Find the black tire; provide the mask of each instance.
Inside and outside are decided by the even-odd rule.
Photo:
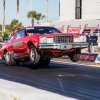
[[[38,53],[33,45],[30,46],[30,51],[29,56],[31,63],[32,61],[33,67],[34,68],[36,68],[39,62],[40,58],[40,57],[39,53]]]
[[[6,52],[5,55],[5,59],[6,65],[11,66],[15,66],[19,65],[19,61],[14,59],[9,53],[10,52]],[[8,57],[8,58],[7,59],[7,57]]]
[[[48,67],[49,64],[51,59],[49,58],[48,58],[44,60],[41,59],[38,64],[40,66],[44,67]]]
[[[80,57],[80,50],[79,49],[75,51],[70,53],[69,58],[70,56],[71,61],[75,62],[79,61]]]

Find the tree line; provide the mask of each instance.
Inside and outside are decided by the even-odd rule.
[[[22,22],[18,21],[20,20],[14,19],[13,19],[9,25],[5,25],[5,32],[3,35],[1,32],[0,37],[1,39],[5,34],[10,35],[13,31],[13,30],[22,28],[23,26]],[[29,11],[27,15],[28,18],[31,19],[31,25],[34,26],[36,20],[36,24],[39,25],[40,24],[40,20],[41,20],[45,19],[45,15],[40,14],[42,13],[38,13],[35,11]],[[0,25],[0,29],[2,32],[2,25]]]
[[[18,29],[23,27],[22,22],[19,21],[19,8],[20,0],[16,0],[16,4],[17,10],[16,9],[17,15],[17,19],[13,19],[9,25],[5,25],[5,13],[4,15],[5,11],[5,7],[6,9],[5,5],[6,7],[5,3],[6,5],[6,0],[2,0],[2,5],[3,3],[2,8],[3,13],[2,14],[4,24],[3,22],[1,26],[0,24],[0,34],[1,32],[0,37],[3,37],[3,35],[8,34],[8,35],[12,33],[14,29]],[[45,19],[45,16],[40,13],[38,13],[35,11],[29,11],[28,13],[28,0],[26,0],[26,12],[27,16],[26,17],[26,22],[28,18],[31,18],[31,23],[33,27],[36,20],[36,24],[39,24],[40,22],[40,20]],[[47,2],[48,5],[48,0],[46,0]]]

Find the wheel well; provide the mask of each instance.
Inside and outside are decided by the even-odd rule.
[[[4,52],[4,54],[8,51],[5,49]]]
[[[34,44],[32,42],[28,42],[27,46],[28,44],[28,48],[30,48],[31,44],[32,45]]]
[[[81,53],[81,49],[76,49],[77,54],[80,54]]]

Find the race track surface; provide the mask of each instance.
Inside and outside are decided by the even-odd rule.
[[[0,63],[0,78],[6,80],[18,83],[21,83],[29,86],[38,88],[39,89],[45,90],[50,92],[55,93],[68,97],[74,98],[80,100],[100,100],[100,68],[98,67],[83,66],[77,65],[72,65],[67,63],[52,61],[51,62],[48,68],[42,67],[41,66],[37,69],[32,69],[29,67],[33,65],[29,64],[22,65],[22,63],[20,66],[16,66],[10,67],[12,66],[6,66],[4,61],[1,60]]]

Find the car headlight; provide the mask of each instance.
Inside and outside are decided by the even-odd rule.
[[[80,36],[79,38],[79,42],[86,42],[86,36]]]
[[[47,38],[47,43],[53,43],[53,38]]]
[[[40,39],[40,43],[47,43],[47,37],[43,36],[41,36]]]
[[[79,38],[74,38],[74,42],[79,42]]]
[[[86,42],[86,36],[81,36],[77,38],[74,38],[74,42]]]

